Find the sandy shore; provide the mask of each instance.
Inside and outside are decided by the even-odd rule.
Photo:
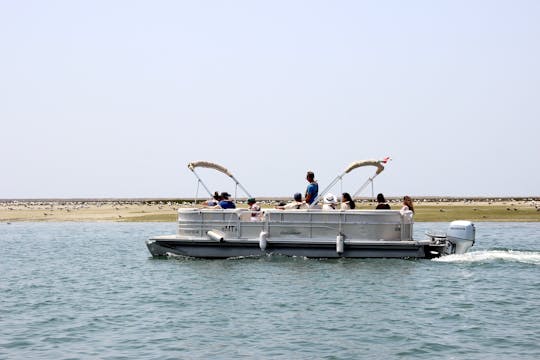
[[[188,200],[139,200],[135,199],[123,200],[54,200],[0,200],[0,222],[9,223],[19,221],[176,221],[176,210],[181,207],[193,207],[192,203]],[[499,198],[495,199],[481,198],[440,198],[430,197],[415,199],[416,212],[415,221],[449,221],[457,219],[464,219],[476,221],[540,221],[540,198]],[[361,209],[373,209],[375,204],[371,201],[366,199],[357,202],[357,206]],[[280,199],[267,199],[261,202],[263,207],[273,207]],[[400,201],[396,199],[391,199],[390,203],[393,209],[400,209]],[[243,201],[238,201],[238,207],[247,207]]]

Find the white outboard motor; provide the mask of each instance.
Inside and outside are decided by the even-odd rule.
[[[473,223],[469,221],[459,220],[450,223],[449,227],[447,231],[446,236],[447,241],[451,243],[455,249],[452,253],[459,254],[463,254],[471,247],[472,247],[475,241],[475,227]]]

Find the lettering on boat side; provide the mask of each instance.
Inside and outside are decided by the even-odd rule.
[[[231,232],[235,232],[237,231],[237,227],[234,225],[226,225],[221,228],[222,231]]]
[[[299,231],[291,230],[282,230],[281,232],[280,230],[280,235],[300,235],[303,234]]]

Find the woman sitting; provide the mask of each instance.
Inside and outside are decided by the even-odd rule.
[[[342,194],[341,210],[350,210],[355,209],[355,203],[350,194],[346,192]]]
[[[377,200],[378,206],[377,204],[376,209],[391,209],[384,196],[381,192],[377,196]]]
[[[403,201],[403,206],[400,211],[403,213],[410,211],[413,213],[414,213],[414,208],[412,200],[410,196],[404,196]]]

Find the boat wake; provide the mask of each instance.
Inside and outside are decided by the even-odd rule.
[[[498,261],[515,262],[529,264],[540,265],[540,252],[530,251],[499,250],[498,250],[489,250],[485,251],[479,251],[462,254],[457,254],[445,256],[438,258],[432,260],[435,261],[440,262],[471,263],[484,263]]]

